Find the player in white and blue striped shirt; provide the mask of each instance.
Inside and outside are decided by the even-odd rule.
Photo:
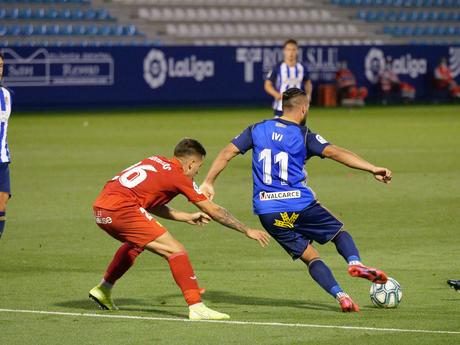
[[[6,216],[6,206],[11,194],[9,168],[10,156],[7,139],[8,120],[11,113],[11,94],[9,90],[1,84],[3,73],[3,57],[0,53],[0,237],[1,237],[5,226]]]
[[[276,117],[282,116],[282,93],[290,88],[298,88],[304,90],[311,101],[312,85],[308,72],[307,67],[298,62],[298,43],[292,39],[288,39],[283,46],[283,51],[284,61],[275,65],[271,71],[266,75],[264,87],[265,91],[274,98],[273,106],[275,118]]]

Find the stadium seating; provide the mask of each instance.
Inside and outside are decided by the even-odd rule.
[[[412,43],[460,43],[460,0],[250,0],[58,0],[0,0],[0,45],[14,44],[31,45],[60,43],[65,44],[122,44],[198,44],[241,45],[278,44],[288,37],[294,37],[302,44],[353,44]]]
[[[74,45],[79,43],[83,45],[94,44],[122,44],[126,42],[132,44],[140,44],[146,41],[144,36],[135,25],[128,22],[122,23],[105,8],[93,8],[90,0],[0,0],[0,46],[15,45],[28,46],[60,44],[58,45]]]
[[[460,44],[460,0],[331,0],[331,4],[345,8],[356,9],[354,16],[358,20],[366,22],[373,26],[376,30],[391,37],[399,43],[414,43],[418,44],[447,43]],[[405,41],[409,38],[409,42]]]

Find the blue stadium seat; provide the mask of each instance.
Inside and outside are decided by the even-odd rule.
[[[55,19],[59,17],[59,13],[56,9],[52,8],[50,9],[48,9],[45,13],[45,17],[48,19]]]
[[[86,33],[86,26],[82,25],[75,25],[74,28],[74,34],[77,35],[85,35]]]
[[[76,9],[72,11],[71,18],[75,20],[80,20],[84,18],[84,12],[80,9]]]
[[[124,27],[123,31],[125,35],[130,36],[134,36],[140,34],[137,32],[137,28],[133,25],[128,25]]]
[[[92,9],[88,9],[85,13],[85,19],[90,20],[94,20],[96,17],[96,12]]]
[[[86,35],[96,36],[98,33],[98,27],[95,25],[93,24],[86,27]]]
[[[8,25],[7,35],[11,35],[16,36],[21,34],[21,27],[18,25],[10,25],[9,27]]]
[[[107,25],[103,25],[99,27],[98,34],[100,35],[107,36],[111,35],[112,30],[111,26]]]

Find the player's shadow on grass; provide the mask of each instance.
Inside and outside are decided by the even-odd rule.
[[[172,311],[165,309],[171,307],[178,307],[175,305],[164,305],[164,309],[159,309],[157,308],[146,305],[146,301],[144,300],[129,298],[117,298],[116,303],[120,309],[118,312],[128,311],[133,312],[145,312],[158,314],[177,317],[184,317],[184,312],[180,313],[176,313]],[[96,304],[88,299],[82,299],[78,300],[71,300],[63,302],[57,303],[54,305],[61,307],[84,310],[85,312],[92,311],[96,311],[100,310],[96,305]],[[181,311],[185,310],[183,305],[181,305]]]
[[[332,304],[318,303],[314,303],[302,300],[275,298],[270,298],[239,295],[224,291],[207,291],[203,296],[204,302],[222,303],[229,304],[250,306],[254,305],[259,306],[288,307],[304,309],[323,310],[337,312],[337,306]],[[167,299],[176,295],[165,295],[160,298]]]

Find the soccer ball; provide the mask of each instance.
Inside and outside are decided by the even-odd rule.
[[[373,283],[370,289],[370,298],[373,304],[378,307],[383,308],[396,308],[401,301],[402,297],[402,289],[400,285],[396,280],[392,278],[388,278],[388,280],[385,284],[381,284]]]

